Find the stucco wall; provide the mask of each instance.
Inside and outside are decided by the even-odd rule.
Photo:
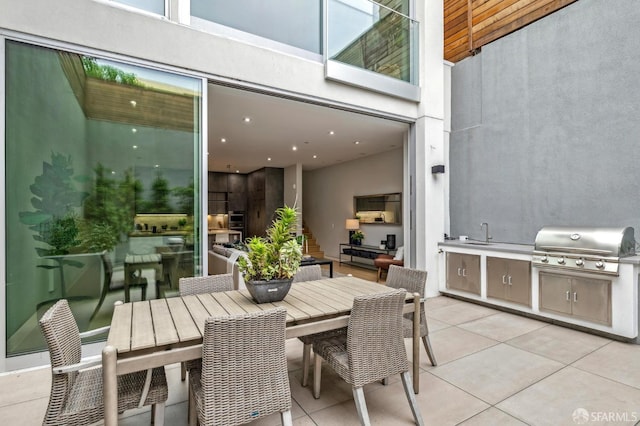
[[[636,0],[620,0],[613,4],[600,0],[581,0],[523,29],[484,47],[480,54],[461,61],[452,69],[452,128],[450,144],[450,210],[451,234],[482,238],[481,222],[489,222],[494,241],[532,244],[538,229],[546,225],[632,226],[640,230],[640,207],[637,144],[640,131],[640,85],[636,82],[640,71],[640,55],[637,38],[640,9]]]

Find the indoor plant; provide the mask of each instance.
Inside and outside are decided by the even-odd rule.
[[[361,245],[363,238],[364,240],[364,235],[362,231],[358,230],[356,230],[353,234],[351,238],[351,243],[355,245]]]
[[[276,210],[276,217],[268,229],[266,237],[252,237],[247,240],[248,256],[241,256],[238,260],[238,267],[243,276],[247,288],[256,302],[261,303],[278,301],[284,299],[291,285],[293,277],[299,268],[302,255],[301,248],[296,239],[295,234],[297,223],[297,213],[294,207],[285,206]]]

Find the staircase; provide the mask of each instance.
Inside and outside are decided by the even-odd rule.
[[[315,258],[324,258],[324,253],[321,249],[314,237],[307,227],[303,223],[303,234],[305,237],[305,242],[303,245],[303,255],[307,255],[311,256]]]

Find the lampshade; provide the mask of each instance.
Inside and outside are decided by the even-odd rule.
[[[345,228],[348,230],[355,230],[359,229],[359,220],[357,219],[346,219]]]

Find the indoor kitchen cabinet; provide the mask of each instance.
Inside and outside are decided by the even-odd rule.
[[[539,272],[539,293],[540,297],[539,310],[555,313],[602,324],[611,325],[611,281],[604,279],[588,278],[580,276],[574,276],[544,272]]]
[[[228,205],[229,211],[238,212],[244,212],[247,208],[247,176],[243,174],[229,174],[228,179]]]
[[[480,296],[481,281],[480,283],[480,256],[476,255],[456,253],[447,253],[447,288],[457,290],[469,292]]]
[[[486,257],[487,285],[487,297],[491,297],[531,307],[531,262],[523,260],[518,260],[494,257]]]
[[[248,196],[247,199],[247,212],[246,216],[248,237],[255,236],[266,236],[266,230],[272,222],[275,210],[284,205],[284,169],[280,168],[263,168],[248,174],[247,181]]]

